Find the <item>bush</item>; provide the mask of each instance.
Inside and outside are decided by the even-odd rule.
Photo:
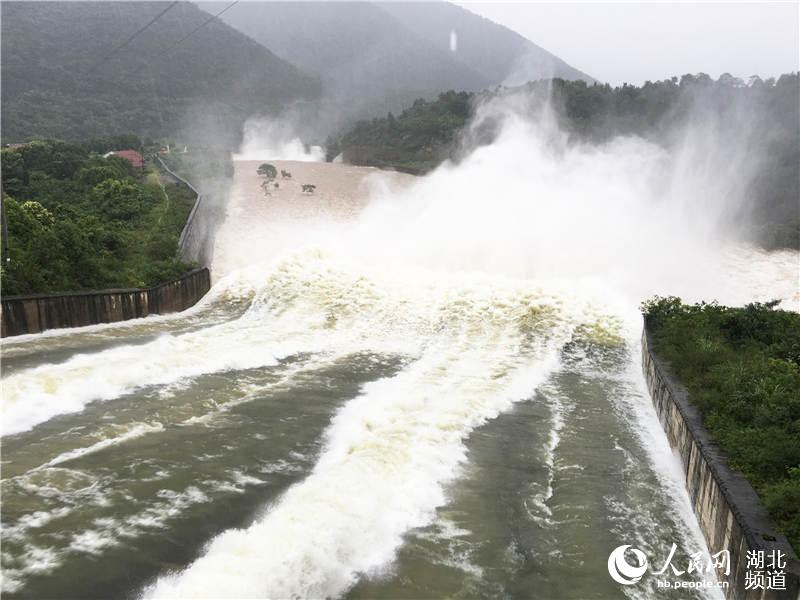
[[[687,388],[693,403],[702,413],[705,426],[718,443],[733,467],[745,475],[759,494],[775,523],[795,547],[800,547],[800,393],[800,314],[777,309],[778,302],[754,303],[741,308],[730,308],[713,303],[685,304],[676,297],[656,297],[641,305],[653,335],[654,350],[668,362]]]
[[[122,287],[150,286],[175,277],[188,270],[191,266],[176,259],[178,238],[194,201],[194,194],[184,186],[166,185],[169,201],[151,173],[150,181],[134,178],[131,163],[118,157],[104,158],[88,154],[84,147],[60,142],[38,141],[21,147],[2,151],[3,170],[2,177],[9,241],[9,262],[3,266],[0,278],[3,293],[8,295]]]

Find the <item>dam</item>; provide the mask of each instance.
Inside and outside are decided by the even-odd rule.
[[[613,548],[632,543],[661,565],[674,543],[682,556],[707,549],[684,486],[680,463],[663,434],[641,371],[639,302],[648,294],[669,292],[733,303],[779,298],[797,311],[796,253],[767,253],[741,245],[708,249],[704,270],[686,270],[698,247],[630,254],[659,240],[650,229],[616,247],[610,228],[602,245],[588,231],[629,213],[620,173],[600,169],[581,190],[550,187],[549,178],[530,169],[539,203],[531,209],[528,195],[496,182],[520,165],[489,148],[460,169],[450,166],[425,179],[336,164],[271,161],[293,175],[266,196],[255,171],[260,161],[238,160],[227,215],[213,244],[211,290],[199,304],[181,313],[3,340],[3,590],[7,598],[76,597],[155,598],[618,598],[623,593],[606,568]],[[624,589],[630,598],[721,598],[712,576],[707,586],[670,594],[645,582]],[[560,195],[603,194],[620,202],[573,207],[586,220],[564,228]],[[499,178],[486,178],[485,165],[502,165]],[[304,182],[318,186],[312,195],[301,192]],[[489,199],[495,212],[488,214],[481,204]],[[638,263],[621,275],[623,261]],[[665,287],[651,284],[656,271]]]

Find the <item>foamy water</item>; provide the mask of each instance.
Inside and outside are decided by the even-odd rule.
[[[357,574],[380,566],[390,559],[408,529],[429,523],[435,508],[444,502],[443,487],[455,474],[464,457],[463,439],[477,426],[531,393],[556,365],[558,351],[584,317],[559,306],[558,298],[515,286],[471,287],[410,281],[390,294],[364,277],[331,287],[329,278],[316,277],[315,294],[328,288],[333,328],[360,326],[362,343],[385,352],[385,338],[404,339],[419,357],[397,377],[370,384],[338,413],[326,433],[326,449],[308,478],[290,490],[263,520],[244,531],[233,531],[216,538],[204,557],[180,575],[160,581],[146,594],[158,597],[294,597],[338,596],[355,582]]]
[[[732,242],[716,229],[721,201],[698,205],[690,184],[664,185],[678,177],[703,177],[664,150],[637,139],[621,139],[598,147],[569,144],[552,123],[512,120],[495,144],[476,151],[458,166],[447,164],[430,176],[396,186],[381,178],[365,186],[332,184],[316,198],[263,196],[249,161],[237,162],[236,207],[220,230],[218,280],[204,303],[185,314],[4,342],[8,372],[3,379],[4,495],[4,590],[22,596],[85,595],[90,580],[94,594],[162,598],[283,597],[494,597],[535,590],[546,598],[621,594],[605,572],[609,550],[626,542],[658,556],[674,543],[687,552],[705,548],[684,489],[679,463],[668,446],[646,392],[639,361],[640,302],[655,293],[736,304],[781,298],[788,308],[799,309],[797,252],[767,253]],[[632,598],[659,597],[655,587],[644,585],[624,592]],[[326,165],[302,173],[349,173],[347,165]]]

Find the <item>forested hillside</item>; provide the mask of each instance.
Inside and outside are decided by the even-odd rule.
[[[129,131],[145,136],[168,136],[191,122],[193,133],[206,139],[240,135],[239,125],[246,117],[304,98],[314,98],[319,92],[319,82],[215,18],[203,26],[210,16],[191,3],[142,2],[2,2],[2,136],[4,142],[20,142],[35,138],[85,139]],[[148,28],[134,35],[167,8],[166,12]]]
[[[220,16],[224,21],[308,72],[318,75],[324,83],[326,97],[332,100],[341,111],[357,113],[378,106],[392,107],[395,101],[404,102],[420,95],[451,88],[478,90],[491,84],[492,80],[468,66],[451,58],[448,54],[406,28],[377,5],[367,2],[282,2],[278,3],[241,3]],[[224,3],[200,4],[210,12],[218,10]]]
[[[161,182],[155,172],[135,170],[127,160],[114,156],[104,158],[88,149],[106,146],[108,141],[99,140],[85,145],[46,141],[36,141],[18,148],[2,150],[2,189],[8,229],[9,260],[2,268],[2,290],[5,295],[125,287],[146,287],[178,276],[191,267],[176,259],[178,238],[196,197],[185,186]]]
[[[563,128],[575,140],[602,142],[616,135],[637,134],[662,145],[680,144],[679,133],[692,120],[718,138],[716,144],[751,145],[753,157],[768,157],[758,168],[748,191],[748,219],[755,225],[754,235],[767,246],[800,248],[800,180],[800,116],[797,111],[800,83],[797,74],[785,75],[775,81],[754,79],[748,86],[726,74],[715,81],[702,74],[645,84],[641,87],[626,85],[620,87],[559,80],[533,82],[521,87],[484,92],[479,94],[448,92],[431,101],[419,99],[398,115],[390,114],[383,118],[362,121],[328,140],[328,159],[343,153],[344,160],[355,164],[394,168],[414,173],[424,173],[449,158],[456,159],[469,148],[492,141],[494,133],[491,120],[485,121],[477,132],[464,130],[479,103],[502,96],[514,96],[517,107],[522,103],[533,114],[550,102]]]
[[[720,306],[715,303],[685,304],[675,297],[656,298],[641,305],[653,335],[654,349],[670,366],[689,391],[692,403],[702,413],[704,425],[724,452],[732,467],[744,474],[756,490],[775,523],[796,549],[800,545],[800,396],[796,393],[800,386],[800,315],[790,310],[777,310],[776,302],[764,304],[755,303],[739,308]]]
[[[390,168],[414,174],[422,174],[434,168],[444,160],[455,156],[456,144],[459,135],[473,113],[476,95],[470,93],[450,91],[439,95],[435,100],[416,99],[411,106],[397,115],[389,113],[386,118],[359,121],[350,129],[329,139],[326,145],[327,159],[332,160],[340,154],[346,162],[354,164]]]

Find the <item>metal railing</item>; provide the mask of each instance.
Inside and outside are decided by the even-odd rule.
[[[179,252],[182,257],[185,253],[188,245],[187,241],[197,212],[203,198],[202,194],[188,181],[170,169],[159,155],[155,155],[156,159],[165,171],[191,189],[196,194],[196,199],[180,235],[178,244],[179,246]]]

